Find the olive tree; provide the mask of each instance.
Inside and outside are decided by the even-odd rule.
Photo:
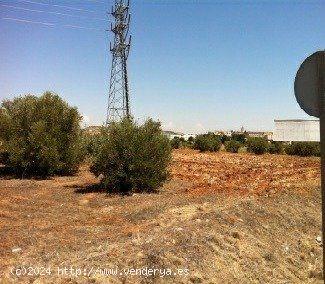
[[[42,96],[38,97],[33,95],[28,95],[10,100],[5,100],[1,103],[0,112],[0,140],[2,143],[2,162],[18,174],[27,175],[38,175],[47,176],[57,174],[71,174],[76,172],[79,164],[83,157],[80,135],[80,125],[81,117],[76,108],[71,107],[56,94],[49,92],[45,92]]]

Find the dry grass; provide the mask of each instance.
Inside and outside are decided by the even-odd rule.
[[[236,154],[222,153],[204,154],[189,150],[178,150],[173,153],[173,162],[171,166],[172,178],[157,194],[138,194],[130,196],[108,195],[99,191],[96,186],[98,182],[85,165],[75,177],[57,177],[47,180],[20,180],[3,175],[0,179],[0,275],[3,282],[42,283],[274,283],[308,283],[321,282],[322,246],[315,240],[321,233],[321,202],[319,186],[320,178],[319,159],[272,155],[257,156],[248,154]],[[189,269],[189,276],[144,277],[134,276],[106,276],[93,273],[89,277],[57,276],[57,266],[83,268],[135,268],[148,267],[176,269],[181,268]],[[45,276],[27,276],[19,278],[10,274],[10,268],[19,266],[52,267],[52,274]],[[16,248],[21,248],[16,253],[12,250]]]

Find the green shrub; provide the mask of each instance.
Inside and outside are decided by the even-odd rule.
[[[247,141],[247,150],[252,153],[259,154],[263,154],[267,152],[268,150],[268,143],[267,139],[260,137],[249,137]]]
[[[247,153],[247,147],[245,146],[243,146],[238,149],[238,153]]]
[[[91,156],[95,154],[99,147],[99,140],[101,139],[101,135],[99,134],[93,134],[83,133],[82,136],[83,146],[85,150],[86,154],[86,155]]]
[[[190,136],[184,143],[184,147],[189,148],[194,148],[194,146],[195,140],[193,136]]]
[[[187,142],[192,143],[194,144],[195,138],[192,136],[190,136],[187,141]]]
[[[216,135],[212,133],[207,133],[209,134],[204,134],[198,135],[196,136],[194,144],[194,148],[203,152],[206,151],[219,151],[220,148],[222,144],[219,136]]]
[[[292,142],[292,143],[286,146],[285,148],[285,152],[290,155],[305,156],[320,156],[320,143],[318,142]]]
[[[223,144],[227,143],[226,142],[231,140],[231,137],[224,134],[223,135],[222,134],[220,139],[222,143]]]
[[[240,142],[241,144],[245,144],[248,138],[248,136],[246,132],[242,133],[232,133],[231,138],[231,140],[234,140]]]
[[[27,175],[40,175],[45,176],[57,174],[71,174],[76,172],[83,157],[82,146],[80,136],[80,125],[81,117],[76,108],[69,107],[58,95],[47,92],[40,97],[29,95],[2,102],[0,110],[0,140],[2,140],[5,153],[4,164],[9,167],[18,174]]]
[[[161,186],[168,176],[168,165],[171,159],[171,149],[170,142],[167,137],[163,135],[160,126],[161,124],[148,119],[143,125],[138,125],[131,119],[125,119],[120,122],[111,124],[108,128],[103,128],[102,130],[99,149],[94,158],[94,162],[90,169],[96,176],[103,175],[102,184],[108,191],[124,193],[145,191],[149,192],[154,190]]]
[[[225,143],[225,147],[226,151],[233,153],[238,153],[239,148],[242,147],[242,143],[238,142],[240,141],[231,140],[230,141],[226,141]]]
[[[8,153],[5,151],[3,142],[1,140],[0,143],[0,164],[6,163],[5,162],[8,158]]]
[[[272,141],[269,146],[268,150],[270,154],[279,154],[283,153],[284,150],[283,143],[278,141]]]
[[[182,147],[185,141],[184,138],[181,138],[176,136],[169,142],[171,143],[171,147],[174,149],[178,149]]]
[[[3,151],[4,152],[0,152],[0,164],[5,164],[9,157],[8,153]]]

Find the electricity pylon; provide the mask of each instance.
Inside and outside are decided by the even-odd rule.
[[[127,61],[130,49],[131,41],[131,36],[129,36],[130,15],[129,10],[129,1],[121,0],[115,0],[115,3],[112,7],[111,15],[114,17],[114,22],[111,26],[110,30],[114,35],[113,45],[110,41],[110,51],[112,54],[112,62],[110,78],[109,93],[106,124],[118,121],[126,117],[130,117],[129,94],[127,67]]]

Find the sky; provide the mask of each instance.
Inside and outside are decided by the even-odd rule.
[[[190,133],[200,133],[216,130],[239,130],[242,126],[247,130],[274,130],[274,119],[312,119],[301,110],[295,99],[293,87],[296,72],[305,58],[316,51],[325,49],[325,1],[276,1],[148,0],[132,0],[131,5],[131,23],[132,45],[128,62],[131,98],[130,103],[132,115],[141,122],[150,117],[161,122],[164,129]],[[106,117],[111,57],[109,50],[110,33],[106,31],[109,26],[108,14],[113,0],[0,0],[0,100],[12,98],[30,93],[40,95],[47,90],[56,92],[71,105],[76,106],[84,117],[84,125],[102,125]]]

